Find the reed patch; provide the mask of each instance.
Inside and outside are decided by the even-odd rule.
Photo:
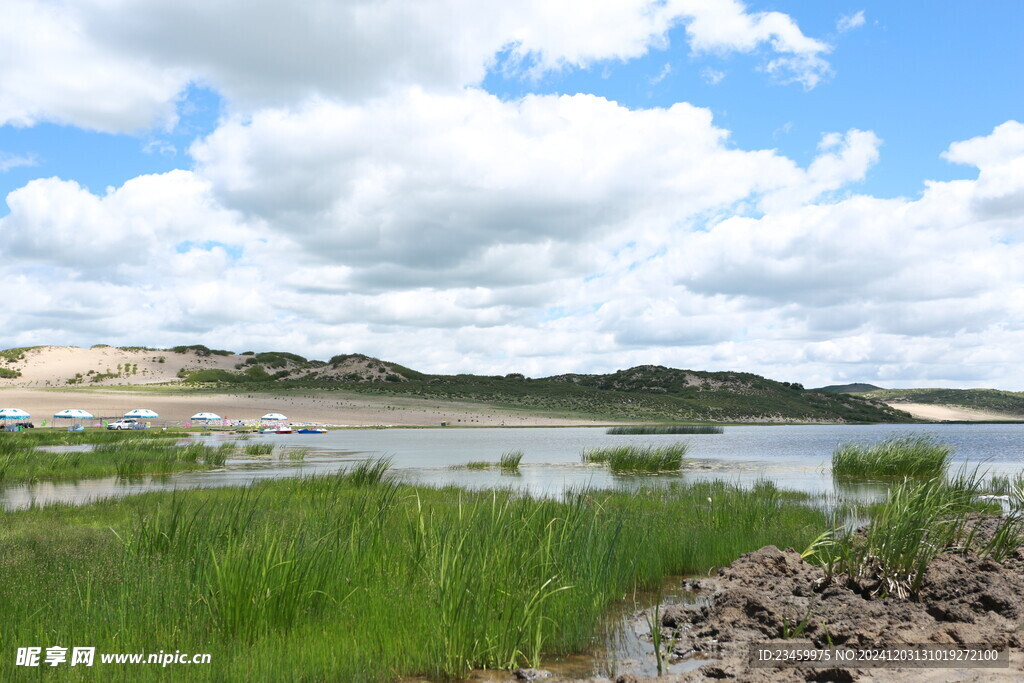
[[[524,455],[523,451],[519,450],[512,450],[502,454],[499,461],[499,465],[502,471],[512,473],[518,472],[520,464]]]
[[[982,543],[978,530],[983,518],[978,512],[996,513],[979,496],[984,486],[982,478],[975,472],[958,475],[948,482],[944,475],[923,480],[908,478],[893,486],[884,502],[870,508],[869,524],[859,531],[840,526],[824,534],[808,547],[804,557],[824,566],[828,579],[839,577],[866,595],[877,596],[893,595],[900,598],[912,597],[919,589],[929,564],[938,554],[972,549],[981,556],[1000,561],[1024,543],[1024,514],[1018,509],[1000,518],[998,529]]]
[[[896,436],[873,444],[857,443],[846,443],[838,445],[832,455],[832,471],[835,476],[846,477],[929,477],[945,473],[951,460],[952,447],[927,436]]]
[[[581,455],[581,460],[586,463],[607,463],[612,473],[645,473],[676,472],[680,470],[688,447],[684,442],[663,446],[645,446],[631,445],[585,449]]]
[[[52,443],[53,438],[24,441],[12,448],[9,441],[6,448],[0,448],[0,482],[11,484],[41,481],[111,477],[132,478],[150,474],[167,474],[181,471],[205,469],[223,465],[226,458],[235,449],[232,443],[218,448],[196,443],[177,445],[167,438],[135,438],[135,432],[113,438],[104,438],[89,451],[73,450],[56,452],[37,450],[34,444],[77,446],[88,445],[80,443]]]
[[[502,668],[540,663],[541,655],[573,653],[590,646],[608,607],[634,588],[656,587],[669,575],[707,572],[765,544],[804,547],[827,525],[823,514],[767,483],[747,489],[720,482],[645,488],[633,493],[578,489],[561,500],[535,498],[507,490],[475,491],[407,486],[388,480],[388,462],[370,459],[336,475],[264,482],[249,487],[154,493],[75,508],[60,506],[6,513],[0,538],[5,580],[0,583],[0,641],[32,643],[40,638],[40,628],[109,651],[154,651],[171,643],[182,651],[211,652],[213,663],[202,674],[216,680],[263,680],[277,678],[286,655],[301,663],[303,676],[320,680],[390,681],[403,677],[459,678],[475,667]],[[138,668],[131,676],[157,680],[162,672]],[[0,676],[13,675],[13,658],[1,659]]]
[[[244,450],[246,455],[257,456],[269,455],[273,453],[274,445],[269,443],[257,443],[245,445]]]
[[[724,427],[713,425],[628,425],[607,428],[606,433],[610,435],[641,435],[704,434],[724,434]]]

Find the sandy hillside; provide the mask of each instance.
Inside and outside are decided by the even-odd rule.
[[[594,424],[585,420],[536,417],[526,412],[503,410],[470,402],[451,403],[430,399],[377,397],[341,392],[292,391],[275,393],[197,393],[172,387],[148,388],[144,385],[180,383],[179,370],[220,369],[233,371],[252,357],[239,354],[205,355],[192,351],[181,353],[166,350],[122,349],[105,346],[89,348],[44,346],[24,350],[0,361],[0,367],[19,372],[21,377],[0,379],[0,407],[20,408],[31,413],[36,424],[65,408],[82,408],[101,419],[116,418],[135,408],[148,408],[161,414],[157,424],[182,424],[197,412],[212,412],[231,420],[253,420],[269,412],[281,412],[293,421],[356,426],[378,425],[437,426],[446,421],[454,426],[521,426]],[[354,353],[329,366],[297,368],[295,376],[309,375],[354,377],[366,381],[383,381],[393,371],[390,363]]]
[[[156,411],[161,417],[155,424],[181,424],[197,412],[212,412],[231,420],[253,420],[269,412],[281,412],[293,422],[313,422],[336,425],[367,426],[371,425],[436,426],[448,421],[452,426],[552,426],[597,424],[580,419],[537,417],[525,412],[497,409],[490,406],[465,402],[454,403],[427,399],[364,396],[334,392],[290,392],[278,394],[215,394],[168,391],[81,389],[60,390],[31,388],[0,388],[0,407],[20,408],[29,412],[38,426],[44,418],[50,423],[55,412],[67,408],[81,408],[100,418],[116,418],[135,408],[146,408]]]
[[[178,372],[216,369],[234,372],[251,368],[253,364],[259,365],[269,375],[279,371],[287,371],[289,379],[338,379],[379,382],[400,380],[405,369],[388,362],[360,354],[346,354],[333,357],[330,362],[304,359],[290,354],[262,354],[277,357],[272,359],[246,354],[191,350],[180,352],[162,349],[124,348],[100,345],[89,348],[46,346],[0,351],[0,369],[19,376],[0,377],[0,387],[53,387],[130,386],[181,382]]]
[[[4,359],[0,367],[19,372],[22,376],[14,378],[0,378],[0,387],[52,387],[75,386],[136,385],[181,381],[176,375],[182,369],[231,369],[245,358],[234,354],[226,356],[217,355],[201,356],[194,352],[179,353],[163,350],[128,350],[105,346],[87,348],[42,346],[25,350],[22,357],[16,360]]]
[[[1020,416],[979,410],[957,406],[947,406],[913,403],[893,402],[887,404],[894,408],[907,412],[916,418],[921,419],[935,421],[1021,421]]]

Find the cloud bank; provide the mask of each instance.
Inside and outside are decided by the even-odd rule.
[[[681,102],[666,108],[631,109],[594,95],[532,95],[504,101],[479,87],[488,69],[502,69],[527,79],[610,60],[626,61],[667,46],[672,28],[682,28],[692,54],[758,53],[769,76],[812,89],[829,77],[828,44],[805,35],[787,14],[750,12],[738,2],[517,2],[495,10],[459,0],[325,3],[299,7],[280,3],[96,0],[68,4],[13,0],[0,9],[0,42],[13,58],[0,61],[0,125],[27,126],[46,120],[105,132],[173,127],[184,88],[197,83],[223,94],[228,108],[214,131],[191,144],[188,169],[138,177],[98,194],[67,178],[39,178],[10,193],[0,227],[0,275],[14,296],[0,312],[6,343],[206,344],[229,348],[290,350],[317,357],[358,350],[433,372],[598,372],[647,362],[700,369],[742,369],[810,385],[849,380],[902,384],[977,383],[1020,388],[1024,373],[1010,349],[1024,348],[1024,224],[1024,125],[1006,121],[987,135],[951,144],[943,157],[978,170],[975,179],[924,183],[919,197],[884,199],[856,193],[885,148],[876,134],[856,128],[824,133],[812,160],[802,165],[772,149],[742,149],[707,109]]]

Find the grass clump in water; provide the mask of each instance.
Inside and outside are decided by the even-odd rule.
[[[514,450],[503,453],[500,458],[499,463],[501,470],[505,472],[518,472],[520,463],[525,454],[520,450]]]
[[[291,461],[304,461],[306,457],[309,452],[309,448],[289,448],[287,451],[287,459]]]
[[[606,433],[610,435],[650,435],[673,434],[724,434],[724,427],[712,425],[629,425],[608,428]]]
[[[613,473],[651,473],[677,471],[681,468],[684,457],[688,449],[688,444],[679,443],[666,446],[623,446],[608,448],[596,448],[584,450],[581,456],[582,462],[593,463],[607,463]]]
[[[210,466],[221,467],[225,465],[227,458],[233,455],[236,451],[235,445],[231,443],[224,443],[215,449],[207,447],[202,456],[205,463]]]
[[[267,443],[257,443],[255,444],[249,444],[245,446],[244,450],[247,455],[256,456],[269,455],[273,452],[274,448],[273,444]]]
[[[832,471],[835,476],[846,477],[930,477],[945,473],[951,459],[952,447],[927,436],[900,436],[889,438],[875,444],[847,443],[838,445],[832,454]]]

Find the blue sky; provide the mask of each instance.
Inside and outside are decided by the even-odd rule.
[[[571,0],[486,6],[459,0],[401,1],[384,6],[341,0],[317,12],[285,2],[154,5],[128,0],[116,16],[101,4],[9,0],[0,14],[0,197],[0,277],[23,296],[3,313],[0,346],[49,343],[211,346],[287,350],[325,358],[340,352],[366,352],[424,370],[545,373],[611,370],[647,362],[700,369],[740,369],[807,384],[863,380],[891,386],[935,385],[1024,387],[1024,369],[1016,351],[1024,342],[1024,225],[1024,91],[1019,86],[1024,5],[1016,2],[739,2],[735,0],[593,0],[583,14]],[[137,297],[138,311],[113,313],[124,297]]]

